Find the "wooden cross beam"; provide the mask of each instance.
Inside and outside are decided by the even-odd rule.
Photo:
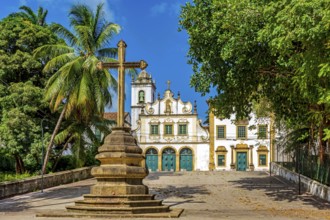
[[[123,40],[120,40],[117,45],[118,47],[118,61],[114,62],[105,63],[101,62],[99,62],[97,67],[100,69],[106,68],[111,69],[118,69],[118,104],[117,123],[117,127],[124,127],[124,108],[125,86],[125,69],[132,68],[137,68],[144,69],[149,65],[144,61],[142,60],[138,62],[126,62],[125,59],[125,54],[127,45],[126,44]]]

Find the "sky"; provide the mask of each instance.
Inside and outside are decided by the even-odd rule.
[[[170,87],[176,99],[179,91],[183,101],[197,102],[198,116],[204,121],[206,117],[207,107],[206,101],[208,97],[203,97],[189,86],[190,77],[193,73],[191,65],[187,64],[188,59],[187,54],[189,48],[187,32],[183,31],[179,32],[179,18],[181,6],[186,4],[187,0],[1,0],[0,19],[1,19],[14,12],[18,12],[20,6],[25,5],[29,7],[36,12],[39,6],[49,11],[46,20],[47,23],[57,22],[69,28],[68,11],[73,4],[81,3],[88,5],[91,9],[95,10],[97,4],[103,2],[106,16],[109,21],[119,24],[122,27],[120,33],[113,38],[111,46],[116,47],[117,43],[121,39],[125,41],[127,45],[126,52],[126,61],[136,61],[145,60],[148,64],[147,72],[151,74],[156,83],[156,96],[159,92],[162,98],[167,86],[167,80],[171,81]],[[126,80],[126,96],[125,111],[130,111],[130,84],[131,80],[127,75]],[[116,106],[116,102],[111,110],[115,112]],[[112,70],[112,73],[117,77],[117,72]]]

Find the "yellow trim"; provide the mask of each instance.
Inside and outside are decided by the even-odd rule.
[[[215,126],[215,122],[214,124],[215,119],[213,111],[213,109],[211,109],[209,113],[209,124],[210,138],[210,142],[209,147],[210,145],[209,154],[209,170],[211,171],[215,169],[214,152],[215,148],[214,143],[215,145],[215,130],[214,132]]]
[[[217,125],[216,128],[216,138],[217,140],[221,140],[226,139],[226,125]],[[219,138],[218,135],[218,128],[220,127],[224,127],[224,137],[223,138]]]
[[[248,135],[248,133],[247,126],[245,125],[236,125],[236,138],[242,140],[247,139]],[[238,137],[238,127],[245,127],[245,137],[244,138],[242,137]]]
[[[228,152],[226,148],[223,146],[218,146],[216,150],[216,152]]]
[[[266,124],[258,124],[257,132],[258,131],[257,139],[267,139],[268,137],[268,125]],[[264,137],[260,137],[260,128],[261,126],[265,126],[266,127],[265,132],[265,136]]]

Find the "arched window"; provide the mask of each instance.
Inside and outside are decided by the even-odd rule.
[[[143,90],[141,90],[140,92],[139,90],[138,99],[139,104],[140,103],[144,103],[145,101],[145,94]]]

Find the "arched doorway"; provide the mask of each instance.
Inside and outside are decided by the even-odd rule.
[[[175,151],[171,148],[167,148],[163,150],[162,157],[162,171],[175,171],[176,169],[176,158]]]
[[[158,167],[158,153],[156,149],[152,148],[151,148],[146,151],[146,166],[149,171],[157,171]]]
[[[192,150],[188,148],[183,148],[180,152],[180,170],[191,171],[193,170],[193,159]]]

